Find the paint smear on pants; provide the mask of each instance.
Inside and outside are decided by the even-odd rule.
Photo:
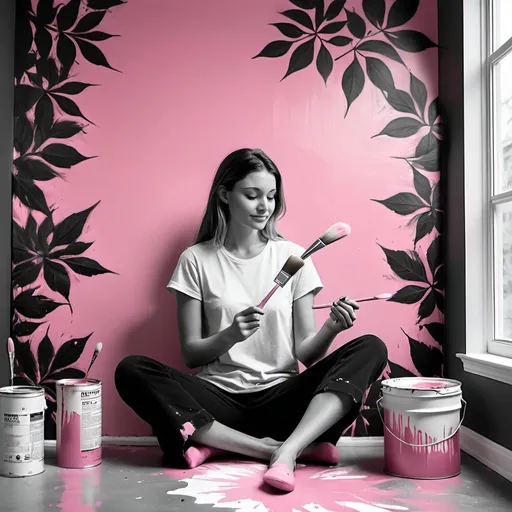
[[[181,430],[182,436],[185,442],[195,431],[195,427],[192,424],[191,422],[187,422],[182,426]]]

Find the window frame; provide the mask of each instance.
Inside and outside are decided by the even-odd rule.
[[[465,258],[465,270],[466,352],[455,354],[462,360],[465,371],[503,382],[512,384],[512,343],[494,339],[494,312],[495,296],[494,273],[497,264],[493,261],[494,227],[494,206],[509,195],[498,194],[491,202],[494,177],[491,173],[493,152],[489,150],[492,133],[492,99],[490,93],[491,65],[495,63],[500,51],[488,52],[492,45],[490,25],[494,0],[465,0],[463,14],[464,129],[464,146]]]

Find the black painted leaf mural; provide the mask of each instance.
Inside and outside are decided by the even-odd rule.
[[[400,365],[391,361],[388,361],[388,362],[390,369],[390,374],[389,378],[396,378],[413,377],[418,376]]]
[[[325,42],[333,45],[339,47],[345,46],[351,43],[352,39],[348,37],[344,36],[336,36],[324,41]]]
[[[320,29],[318,33],[321,34],[331,34],[336,33],[342,30],[346,24],[346,23],[347,22],[344,21],[340,22],[333,22],[325,25]]]
[[[349,30],[354,37],[361,39],[365,36],[366,30],[366,24],[363,18],[354,11],[350,11],[346,9],[345,11],[347,16],[347,25]]]
[[[423,377],[442,377],[443,357],[442,353],[437,347],[431,347],[412,338],[402,330],[407,337],[409,342],[411,357],[416,368]]]
[[[314,31],[313,23],[310,17],[306,12],[299,10],[295,9],[291,9],[283,12],[281,14],[286,17],[292,20],[310,30]]]
[[[288,76],[292,74],[305,68],[312,63],[314,56],[314,38],[313,38],[299,45],[294,51],[291,56],[287,72],[282,79],[283,80]]]
[[[387,135],[391,137],[401,138],[405,138],[415,134],[424,126],[422,122],[410,117],[400,117],[389,122],[383,130],[378,134],[374,136]]]
[[[299,38],[306,33],[301,29],[295,25],[288,23],[273,23],[272,25],[276,27],[281,33],[287,37],[292,38]]]
[[[435,308],[436,303],[435,302],[434,296],[431,289],[422,302],[419,308],[418,313],[419,321],[429,317],[433,312]]]
[[[329,77],[332,71],[333,67],[333,60],[331,55],[328,49],[322,43],[316,60],[317,68],[323,79],[326,84]]]
[[[428,154],[435,151],[436,153],[438,150],[438,140],[435,136],[432,131],[430,131],[421,138],[417,146],[415,153],[415,157],[420,157]]]
[[[290,0],[291,3],[302,9],[314,9],[316,0]]]
[[[81,0],[71,0],[62,7],[59,11],[57,15],[57,24],[59,31],[63,32],[68,30],[74,25],[77,20],[80,6]]]
[[[366,65],[366,69],[369,80],[377,87],[383,91],[388,92],[394,89],[395,87],[394,81],[391,72],[386,64],[382,60],[372,57],[365,57]]]
[[[59,120],[54,123],[50,131],[49,138],[70,138],[75,135],[79,133],[83,130],[83,126],[79,124],[74,121],[70,121],[66,120],[62,121]]]
[[[81,235],[86,222],[91,212],[99,203],[99,201],[92,206],[82,211],[70,215],[55,226],[54,236],[50,245],[51,248],[58,246],[70,244],[76,241]]]
[[[394,293],[392,297],[388,300],[392,302],[396,302],[406,304],[413,304],[419,302],[423,298],[425,294],[428,290],[428,288],[415,285],[407,285]]]
[[[72,137],[84,131],[85,125],[72,118],[81,118],[92,124],[85,116],[74,99],[94,84],[77,80],[71,70],[76,64],[78,47],[83,58],[91,63],[113,69],[97,43],[115,36],[101,31],[99,26],[113,7],[126,3],[119,0],[72,0],[62,3],[51,0],[37,0],[33,10],[31,0],[17,0],[16,5],[14,143],[15,156],[12,175],[14,196],[28,212],[24,226],[12,221],[12,281],[13,291],[11,335],[15,341],[17,372],[15,383],[38,384],[45,388],[48,407],[45,424],[45,438],[55,438],[55,378],[80,378],[84,376],[83,370],[69,366],[78,360],[88,338],[81,338],[60,348],[56,355],[50,336],[50,314],[65,303],[48,295],[44,288],[65,298],[70,308],[71,272],[89,276],[112,272],[90,258],[82,255],[93,243],[79,240],[88,216],[95,206],[69,216],[55,226],[51,215],[57,207],[48,203],[43,191],[36,183],[62,177],[66,170],[92,157],[82,155],[73,145]],[[41,332],[39,328],[44,323],[46,328],[34,344],[33,338]],[[66,139],[65,143],[56,142],[51,139]],[[36,357],[30,347],[37,347]],[[19,338],[29,339],[20,343]]]
[[[444,324],[437,322],[433,322],[421,325],[420,324],[420,329],[426,328],[432,338],[442,346],[443,346],[444,342]]]
[[[273,58],[279,57],[285,55],[291,47],[294,41],[278,40],[279,41],[274,41],[265,46],[261,52],[257,55],[252,58],[262,57]]]
[[[109,9],[113,7],[121,5],[127,2],[124,1],[126,0],[87,0],[87,4],[89,8],[94,9],[102,10],[103,9]]]
[[[43,295],[34,295],[35,289],[30,289],[20,293],[20,294],[15,297],[14,302],[14,309],[23,316],[30,319],[41,319],[56,309],[64,304],[56,302]]]
[[[324,0],[315,0],[315,25],[317,30],[318,30],[325,19],[325,9]]]
[[[389,104],[396,110],[400,112],[412,114],[417,115],[416,107],[412,98],[410,94],[404,90],[396,89],[392,89],[386,91],[384,95]]]
[[[397,48],[408,52],[420,52],[432,47],[438,46],[427,37],[427,36],[420,32],[412,30],[399,30],[401,31],[388,32],[384,32],[389,41]]]
[[[56,353],[51,365],[49,372],[51,373],[69,366],[77,361],[81,355],[85,347],[86,343],[92,334],[92,333],[82,338],[72,339],[63,343]]]
[[[395,61],[404,64],[400,56],[396,50],[389,44],[383,41],[377,40],[370,40],[362,43],[358,45],[358,50],[361,51],[376,53],[389,58]]]
[[[330,4],[325,14],[325,19],[327,20],[331,20],[337,17],[341,12],[344,6],[345,6],[346,0],[333,0]]]
[[[345,116],[347,115],[350,107],[355,100],[361,93],[364,87],[365,79],[364,73],[356,55],[354,55],[354,60],[347,68],[344,73],[342,79],[342,88],[346,97],[347,105]]]
[[[435,226],[436,220],[435,214],[431,209],[430,211],[422,213],[418,218],[416,222],[416,233],[414,241],[415,245],[425,236],[432,232]]]
[[[431,204],[431,196],[432,190],[431,185],[429,180],[419,172],[411,165],[413,172],[413,180],[415,189],[419,196],[429,205]]]
[[[50,339],[48,333],[50,328],[48,328],[45,335],[39,344],[38,349],[38,358],[39,370],[41,378],[44,379],[46,376],[55,353],[53,345]]]
[[[438,98],[436,98],[430,103],[428,111],[428,120],[430,125],[433,125],[434,123],[438,117],[439,113]]]
[[[414,251],[391,250],[384,247],[379,244],[379,245],[385,254],[388,264],[397,276],[407,281],[414,281],[428,283],[430,284],[427,278],[425,268],[418,254]]]
[[[371,199],[374,201],[384,205],[389,209],[401,215],[408,215],[418,210],[427,206],[419,197],[414,194],[407,192],[402,192],[383,200]]]
[[[82,17],[72,31],[74,34],[88,32],[99,25],[103,19],[107,11],[98,11],[96,12],[91,12]]]
[[[422,118],[423,118],[427,100],[427,91],[425,85],[416,77],[410,72],[410,86],[411,94],[417,104]]]
[[[417,10],[419,4],[419,0],[395,0],[391,7],[389,11],[386,27],[386,29],[394,28],[403,25],[407,22],[413,17]]]
[[[71,146],[59,143],[53,143],[44,147],[37,155],[42,157],[49,163],[61,168],[69,168],[85,160],[92,158],[93,157],[86,157],[81,154]]]
[[[441,243],[441,236],[437,236],[431,243],[427,251],[427,261],[431,272],[434,276],[435,271],[441,263],[441,254],[442,250]]]
[[[385,0],[363,0],[362,5],[364,13],[367,19],[371,24],[377,28],[381,28],[383,24],[386,10]]]

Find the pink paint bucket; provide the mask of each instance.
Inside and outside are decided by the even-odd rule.
[[[56,444],[57,466],[65,468],[86,468],[99,465],[102,460],[101,438],[102,432],[102,389],[100,381],[92,379],[85,380],[81,379],[63,379],[56,382],[57,400],[57,440]]]
[[[459,431],[464,418],[466,403],[462,397],[461,382],[449,379],[414,377],[387,379],[382,382],[382,396],[376,403],[384,425],[384,471],[394,476],[417,479],[437,479],[450,478],[460,474],[460,448]],[[461,420],[460,414],[463,403],[464,413]],[[382,419],[381,407],[385,411]]]

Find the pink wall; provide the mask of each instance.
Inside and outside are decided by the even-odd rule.
[[[98,30],[121,36],[99,43],[110,64],[121,73],[88,63],[78,52],[74,80],[100,85],[73,97],[85,116],[95,123],[67,142],[85,156],[98,156],[63,171],[64,179],[38,182],[50,206],[55,206],[54,223],[101,200],[88,219],[81,240],[95,243],[84,253],[115,273],[89,277],[72,274],[70,298],[73,310],[61,306],[47,316],[47,323],[28,338],[19,338],[20,343],[30,342],[34,354],[47,326],[56,351],[65,340],[92,335],[75,367],[85,370],[97,342],[103,342],[103,350],[91,374],[104,384],[104,435],[150,435],[149,428],[119,400],[114,387],[113,372],[119,360],[129,354],[145,354],[183,369],[177,338],[175,299],[164,289],[182,250],[193,240],[216,166],[227,153],[239,147],[260,147],[274,159],[283,174],[288,213],[279,225],[286,237],[307,246],[335,221],[349,222],[353,235],[312,257],[326,286],[316,301],[329,302],[343,294],[356,297],[396,291],[415,282],[405,282],[393,273],[379,244],[391,250],[413,250],[416,223],[406,226],[412,215],[401,216],[371,199],[385,199],[395,194],[414,191],[412,170],[405,160],[393,158],[412,156],[428,127],[407,138],[376,136],[393,118],[410,116],[391,108],[380,89],[368,82],[345,116],[346,100],[341,85],[342,74],[352,60],[351,53],[336,62],[326,86],[313,64],[283,80],[292,50],[284,57],[251,59],[273,40],[285,39],[271,23],[289,21],[277,13],[297,7],[286,0],[269,0],[247,3],[234,0],[171,2],[164,0],[130,1],[107,12]],[[405,332],[428,350],[441,348],[420,324],[443,321],[438,309],[418,323],[418,305],[387,302],[362,305],[355,328],[339,336],[333,348],[362,333],[373,332],[386,341],[390,360],[417,374]],[[437,95],[437,48],[418,52],[399,51],[405,66],[374,53],[391,69],[396,87],[410,92],[408,69],[425,84],[428,91],[427,107]],[[399,29],[417,30],[437,41],[436,2],[422,0],[414,17]],[[435,229],[416,244],[416,251],[426,263],[425,253],[438,233]],[[15,220],[24,226],[27,209],[15,198]],[[62,301],[39,276],[40,293]],[[349,0],[344,6],[364,16],[360,0]],[[439,178],[438,173],[416,168],[434,184]],[[348,47],[332,48],[334,58],[346,51]],[[326,311],[317,312],[318,325],[326,318]],[[339,34],[352,37],[346,26]],[[45,217],[35,211],[38,224]],[[348,19],[344,11],[335,20]]]

